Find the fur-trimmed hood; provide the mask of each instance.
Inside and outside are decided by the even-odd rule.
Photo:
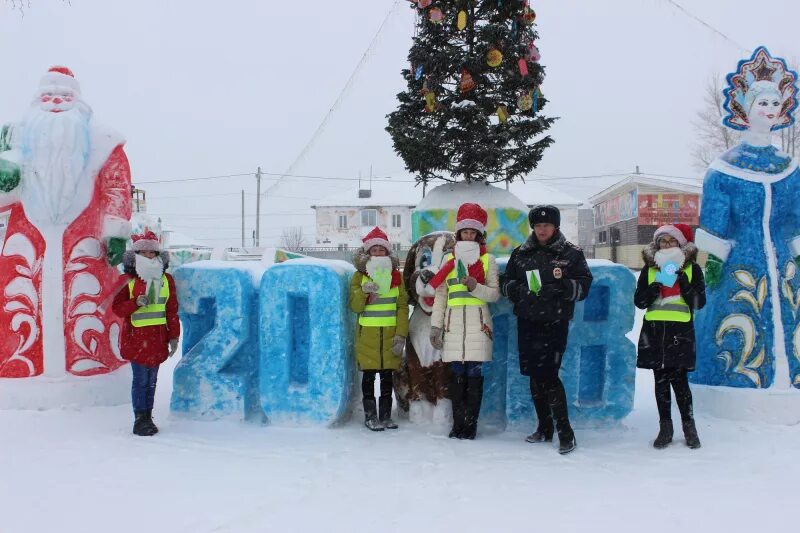
[[[136,277],[135,262],[135,256],[136,252],[132,250],[126,250],[123,255],[123,272],[128,275]],[[169,253],[165,251],[161,251],[159,254],[164,264],[163,270],[165,273],[169,266]]]
[[[356,269],[363,274],[366,274],[366,265],[370,257],[369,253],[363,250],[364,249],[360,247],[355,250],[352,261]],[[391,258],[392,268],[399,271],[399,259],[394,251],[390,251],[389,257]]]
[[[656,242],[652,242],[642,250],[642,257],[646,267],[656,267],[654,256],[658,249]],[[698,249],[695,244],[691,242],[687,242],[687,244],[681,247],[681,248],[686,258],[685,264],[680,267],[684,267],[687,263],[696,262],[698,251]]]

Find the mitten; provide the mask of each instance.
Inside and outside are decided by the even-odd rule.
[[[405,337],[399,335],[395,335],[392,340],[392,353],[397,356],[401,355],[405,346]]]
[[[377,294],[379,291],[379,286],[377,283],[371,282],[366,282],[368,283],[364,283],[361,287],[363,292],[367,294]]]
[[[172,357],[177,350],[178,344],[178,340],[179,339],[175,338],[169,340],[169,348],[168,357]]]
[[[462,280],[462,284],[466,285],[467,289],[471,292],[476,288],[478,283],[476,279],[474,277],[468,276]]]
[[[431,344],[435,349],[439,350],[443,349],[443,332],[442,328],[438,327],[432,327],[430,334],[430,340]]]
[[[107,260],[110,266],[116,266],[122,262],[127,240],[123,238],[112,237],[108,239],[107,248]]]
[[[148,299],[146,295],[141,295],[136,298],[136,303],[138,307],[143,307],[148,305]]]

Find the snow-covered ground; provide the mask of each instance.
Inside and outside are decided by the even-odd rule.
[[[694,452],[685,446],[678,426],[674,444],[661,452],[650,447],[658,426],[650,371],[638,371],[635,410],[621,425],[600,430],[577,430],[578,450],[562,458],[551,445],[524,443],[525,427],[498,434],[481,434],[476,441],[458,441],[401,420],[401,430],[372,434],[356,420],[336,429],[279,429],[234,422],[198,422],[170,418],[168,408],[174,360],[162,367],[155,410],[161,433],[151,438],[132,436],[130,406],[78,410],[0,411],[0,531],[4,533],[57,531],[82,532],[343,531],[617,531],[790,531],[794,522],[800,466],[800,428],[728,421],[696,414],[703,448]]]

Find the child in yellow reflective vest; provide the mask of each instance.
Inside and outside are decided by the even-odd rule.
[[[408,331],[408,300],[397,257],[391,254],[391,246],[385,233],[377,227],[364,237],[362,247],[355,252],[354,261],[357,271],[351,280],[349,296],[350,309],[359,315],[356,329],[356,357],[362,376],[363,403],[365,414],[365,426],[371,430],[398,429],[391,417],[393,384],[392,376],[394,371],[399,369]],[[374,384],[377,373],[380,377],[380,390],[379,405],[375,405]]]
[[[691,228],[683,223],[660,226],[656,231],[652,242],[642,251],[645,265],[640,274],[633,302],[638,308],[646,310],[638,344],[637,367],[653,369],[654,375],[656,400],[660,419],[660,430],[653,444],[656,449],[664,449],[673,439],[673,427],[671,417],[671,387],[674,391],[681,416],[686,444],[691,448],[700,448],[700,442],[693,416],[692,397],[688,380],[688,372],[694,370],[696,358],[694,322],[694,313],[705,305],[706,300],[703,273],[696,261],[697,252]]]

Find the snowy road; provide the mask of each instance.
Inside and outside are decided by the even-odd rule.
[[[129,406],[68,411],[0,411],[0,530],[4,533],[58,531],[77,532],[352,531],[536,531],[774,531],[791,529],[800,469],[800,428],[730,422],[697,415],[703,448],[694,452],[685,447],[678,428],[675,443],[663,452],[650,447],[658,426],[650,372],[638,372],[635,411],[619,426],[602,430],[577,430],[578,450],[569,456],[559,456],[553,446],[525,444],[523,428],[499,434],[483,434],[474,442],[455,441],[400,420],[401,430],[374,434],[355,421],[336,429],[280,429],[229,422],[210,423],[171,419],[167,413],[172,367],[164,366],[157,395],[156,420],[163,431],[153,439],[131,436]]]

